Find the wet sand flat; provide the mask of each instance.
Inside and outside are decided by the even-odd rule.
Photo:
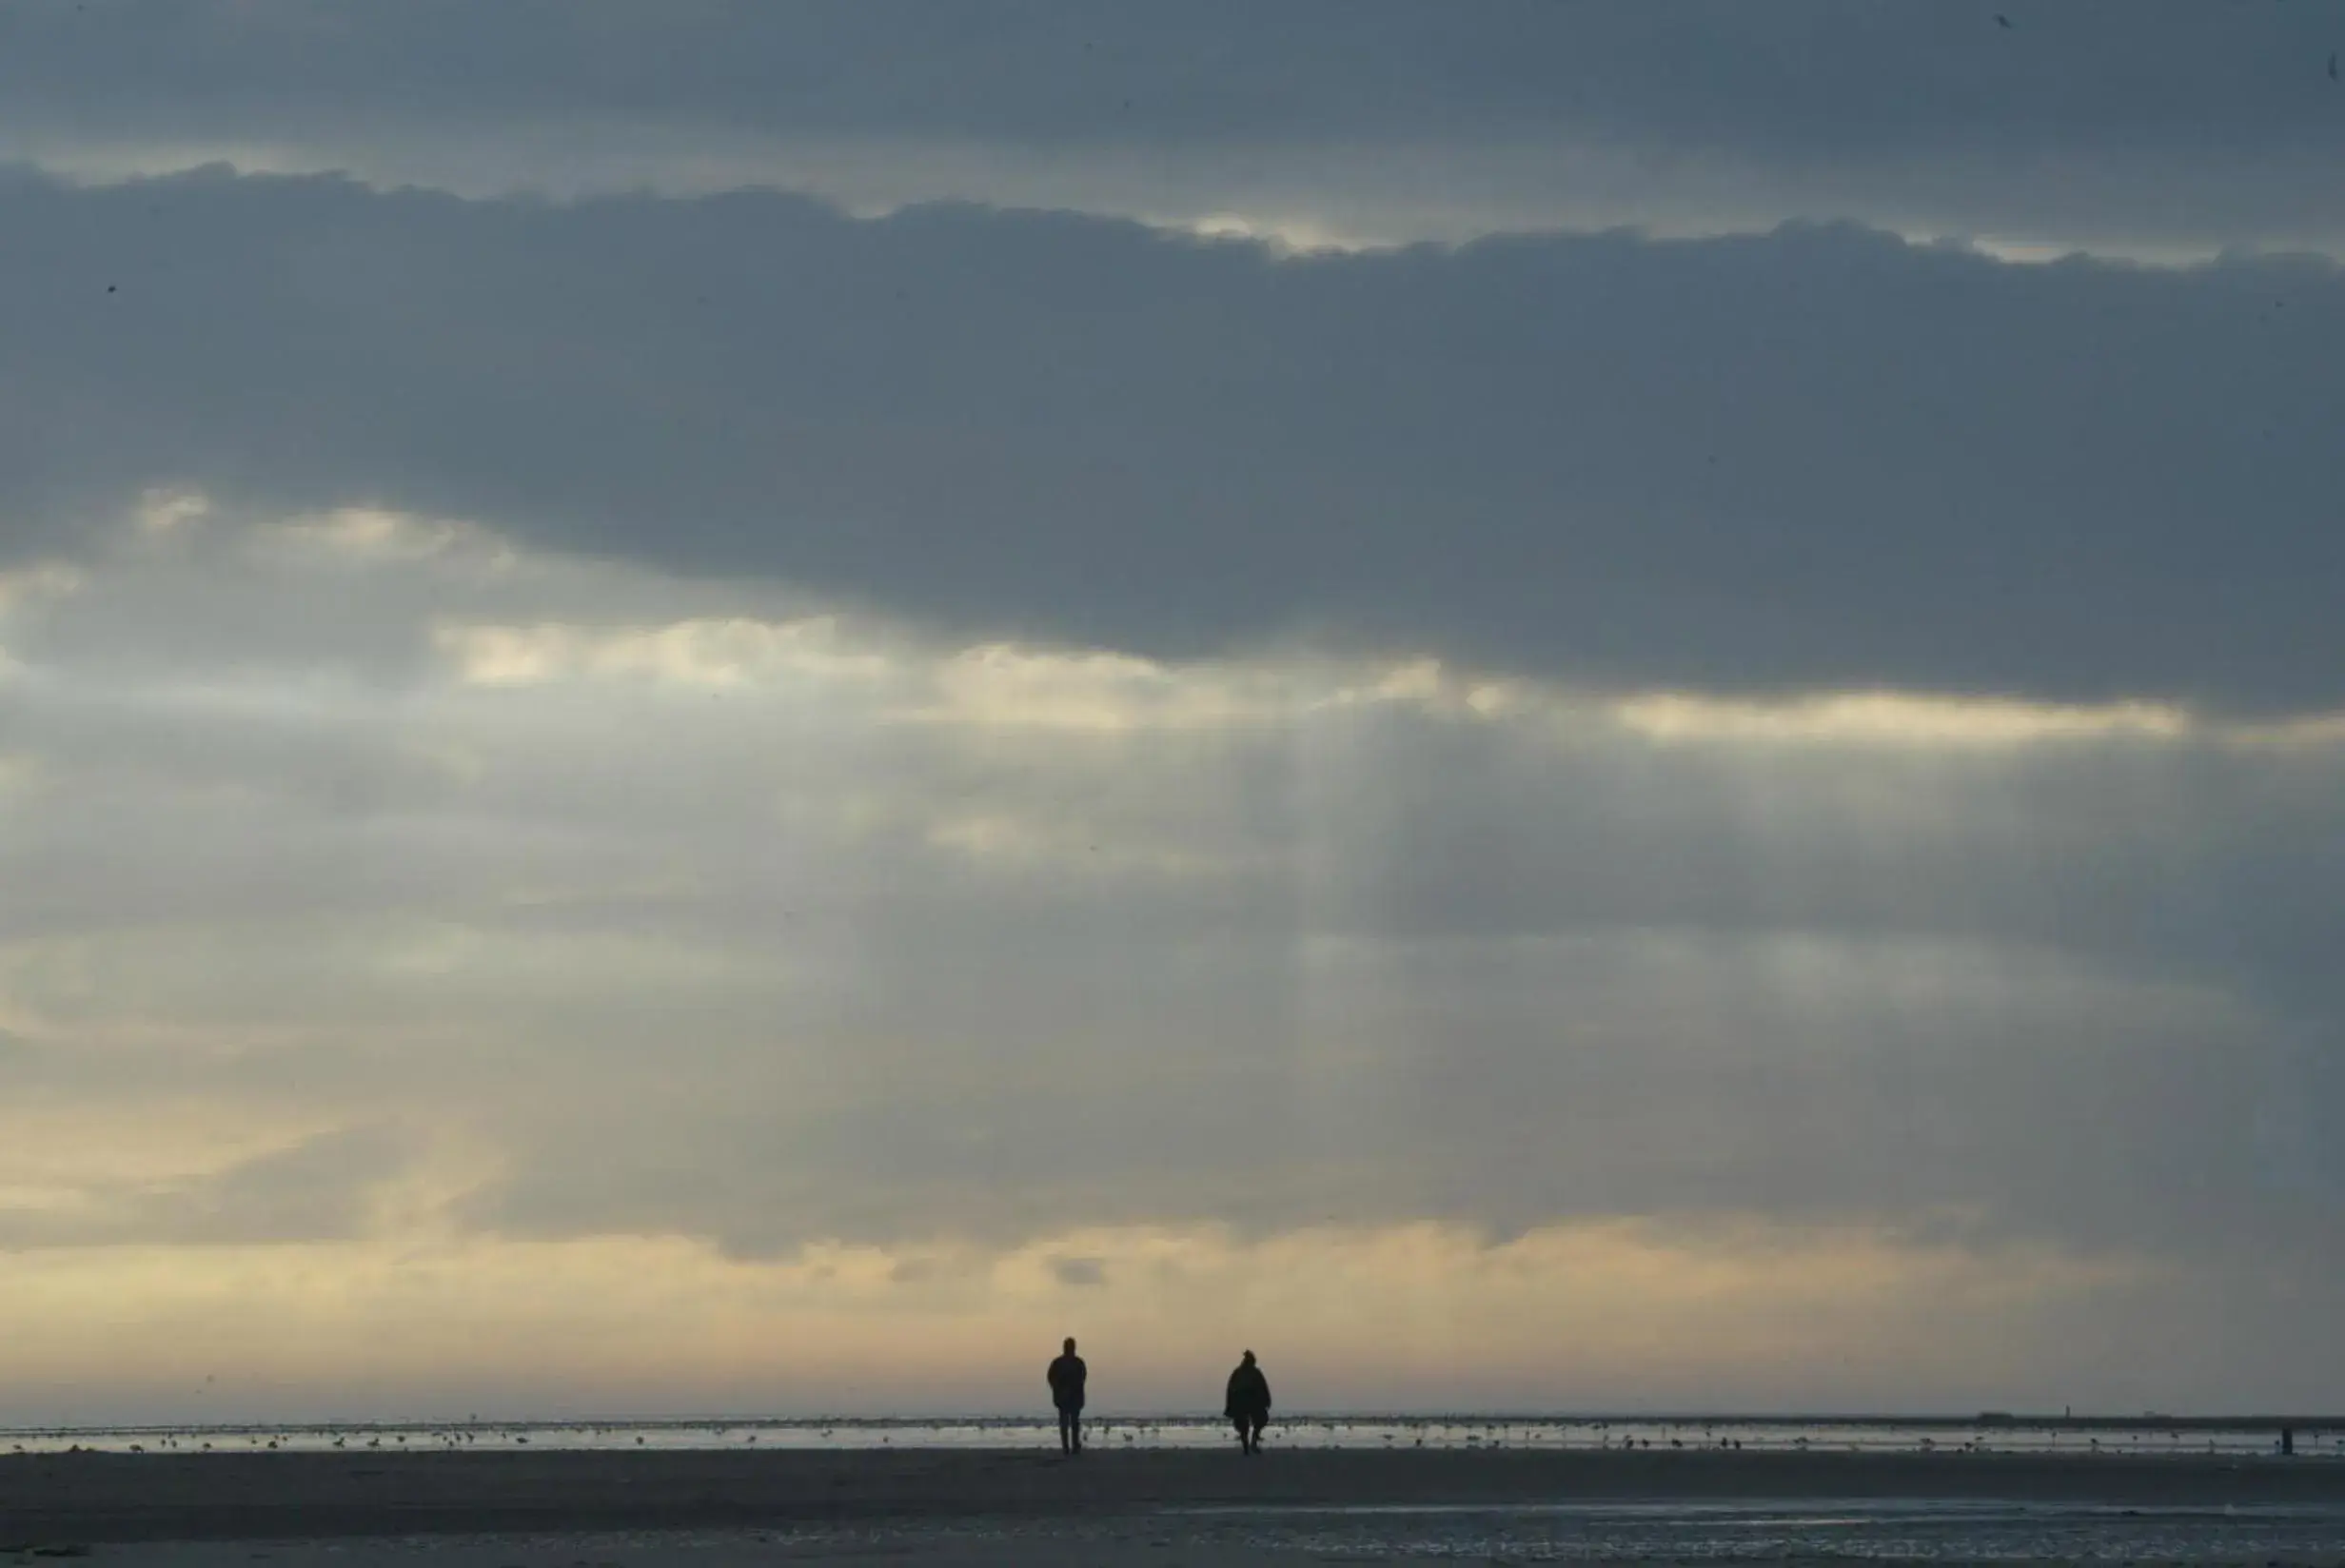
[[[341,1542],[223,1542],[145,1543],[89,1549],[112,1568],[286,1568],[312,1562],[338,1568],[746,1568],[765,1564],[797,1568],[1303,1568],[1307,1565],[1393,1561],[1383,1555],[1239,1546],[1134,1538],[1052,1539],[1008,1533],[995,1539],[920,1540],[882,1538],[848,1542],[818,1542],[770,1537],[643,1536],[624,1537],[437,1538]],[[1825,1568],[1781,1561],[1768,1568]],[[28,1558],[26,1568],[44,1568],[45,1558]],[[2218,1568],[2260,1568],[2243,1561]]]
[[[1009,1526],[1386,1506],[1737,1502],[1809,1499],[1943,1500],[2162,1508],[2345,1507],[2345,1463],[2320,1460],[1685,1452],[1390,1451],[1283,1450],[1248,1460],[1233,1452],[1099,1451],[1072,1461],[1043,1452],[910,1450],[875,1452],[717,1453],[41,1455],[0,1458],[0,1546],[70,1542],[280,1540],[563,1532],[826,1530],[986,1519]]]

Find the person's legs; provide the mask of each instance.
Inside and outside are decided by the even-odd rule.
[[[1074,1446],[1074,1428],[1075,1413],[1062,1406],[1058,1411],[1058,1433],[1063,1454],[1073,1454]]]
[[[1261,1435],[1265,1424],[1265,1419],[1257,1415],[1251,1418],[1248,1443],[1250,1451],[1258,1453]]]
[[[1234,1427],[1241,1444],[1241,1452],[1249,1450],[1248,1419],[1244,1414],[1238,1414],[1232,1418]]]

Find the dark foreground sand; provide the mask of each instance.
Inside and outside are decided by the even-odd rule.
[[[2345,1505],[2345,1462],[2320,1460],[1670,1452],[1502,1451],[1274,1451],[1249,1460],[1232,1452],[1098,1451],[1073,1461],[1032,1452],[614,1453],[344,1455],[43,1455],[0,1458],[0,1549],[40,1543],[242,1541],[538,1533],[829,1531],[977,1522],[1004,1532],[1107,1521],[1354,1506],[1839,1499],[1986,1499],[2123,1507]]]

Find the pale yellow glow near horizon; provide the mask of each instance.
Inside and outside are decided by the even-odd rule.
[[[1076,1333],[1094,1361],[1102,1409],[1165,1409],[1247,1343],[1279,1370],[1290,1408],[1314,1408],[1512,1389],[1531,1402],[1753,1387],[1785,1365],[1894,1366],[1912,1375],[1965,1366],[1988,1383],[2020,1376],[2031,1313],[2147,1283],[2154,1271],[2130,1260],[2082,1260],[2016,1244],[1966,1251],[1855,1227],[1804,1229],[1728,1218],[1702,1230],[1618,1219],[1551,1226],[1501,1243],[1433,1223],[1299,1231],[1247,1241],[1214,1225],[1087,1229],[992,1252],[963,1241],[885,1246],[820,1244],[776,1261],[732,1259],[683,1236],[607,1236],[558,1243],[444,1237],[262,1247],[55,1248],[17,1254],[0,1311],[0,1393],[18,1382],[70,1379],[108,1398],[185,1392],[208,1375],[242,1390],[420,1385],[444,1405],[470,1383],[547,1407],[835,1409],[1027,1405],[1036,1348]],[[1073,1258],[1095,1264],[1103,1284],[1066,1284],[1052,1265]]]
[[[317,1111],[270,1113],[266,1107],[245,1103],[229,1107],[184,1096],[144,1104],[82,1104],[15,1105],[0,1112],[0,1184],[28,1201],[15,1205],[0,1201],[0,1209],[33,1206],[31,1195],[46,1194],[59,1205],[86,1204],[103,1187],[148,1188],[212,1175],[262,1156],[293,1147],[337,1124]]]

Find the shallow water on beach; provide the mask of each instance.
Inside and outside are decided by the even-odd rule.
[[[1266,1446],[1298,1449],[1338,1448],[1721,1449],[1766,1451],[2161,1455],[2270,1455],[2278,1445],[2273,1427],[2210,1429],[2150,1423],[2118,1426],[2039,1423],[1950,1424],[1943,1421],[1672,1420],[1461,1416],[1415,1418],[1310,1415],[1279,1419],[1265,1432]],[[793,1450],[952,1449],[1051,1449],[1056,1447],[1055,1423],[1044,1419],[713,1419],[648,1421],[253,1424],[0,1428],[0,1452],[328,1451],[338,1449],[517,1451],[715,1450],[765,1446]],[[1201,1417],[1100,1417],[1086,1423],[1091,1443],[1105,1448],[1181,1449],[1220,1447],[1232,1441],[1225,1422]],[[2345,1428],[2296,1431],[2296,1455],[2305,1461],[2345,1462]]]
[[[1060,1565],[1439,1560],[1643,1564],[1857,1561],[2232,1565],[2236,1568],[2328,1568],[2345,1555],[2345,1511],[2311,1509],[2205,1511],[1824,1500],[1789,1504],[1189,1511],[1057,1521],[965,1520],[765,1529],[427,1537],[323,1543],[219,1543],[113,1554],[168,1568],[245,1568],[248,1561],[336,1560],[348,1568],[429,1564],[431,1568],[576,1568],[577,1563],[712,1568],[757,1561]]]
[[[1238,1544],[1336,1558],[1354,1556],[1575,1561],[1663,1561],[1853,1558],[1944,1561],[2030,1561],[2335,1563],[2345,1558],[2345,1509],[2331,1507],[2244,1509],[2127,1508],[1976,1502],[1808,1499],[1771,1503],[1666,1503],[1271,1511],[1222,1519],[1206,1534]]]
[[[1320,1561],[1409,1558],[1484,1561],[1665,1562],[1880,1559],[1941,1562],[2217,1563],[2326,1568],[2345,1556],[2345,1510],[2311,1509],[2232,1512],[1823,1500],[1778,1505],[1705,1505],[1176,1510],[1138,1517],[1057,1522],[982,1521],[759,1532],[758,1541],[813,1555],[870,1555],[952,1560],[1006,1546],[1022,1560],[1111,1562],[1138,1546],[1245,1559],[1260,1553]],[[734,1531],[625,1538],[635,1542],[717,1547],[744,1539]]]

